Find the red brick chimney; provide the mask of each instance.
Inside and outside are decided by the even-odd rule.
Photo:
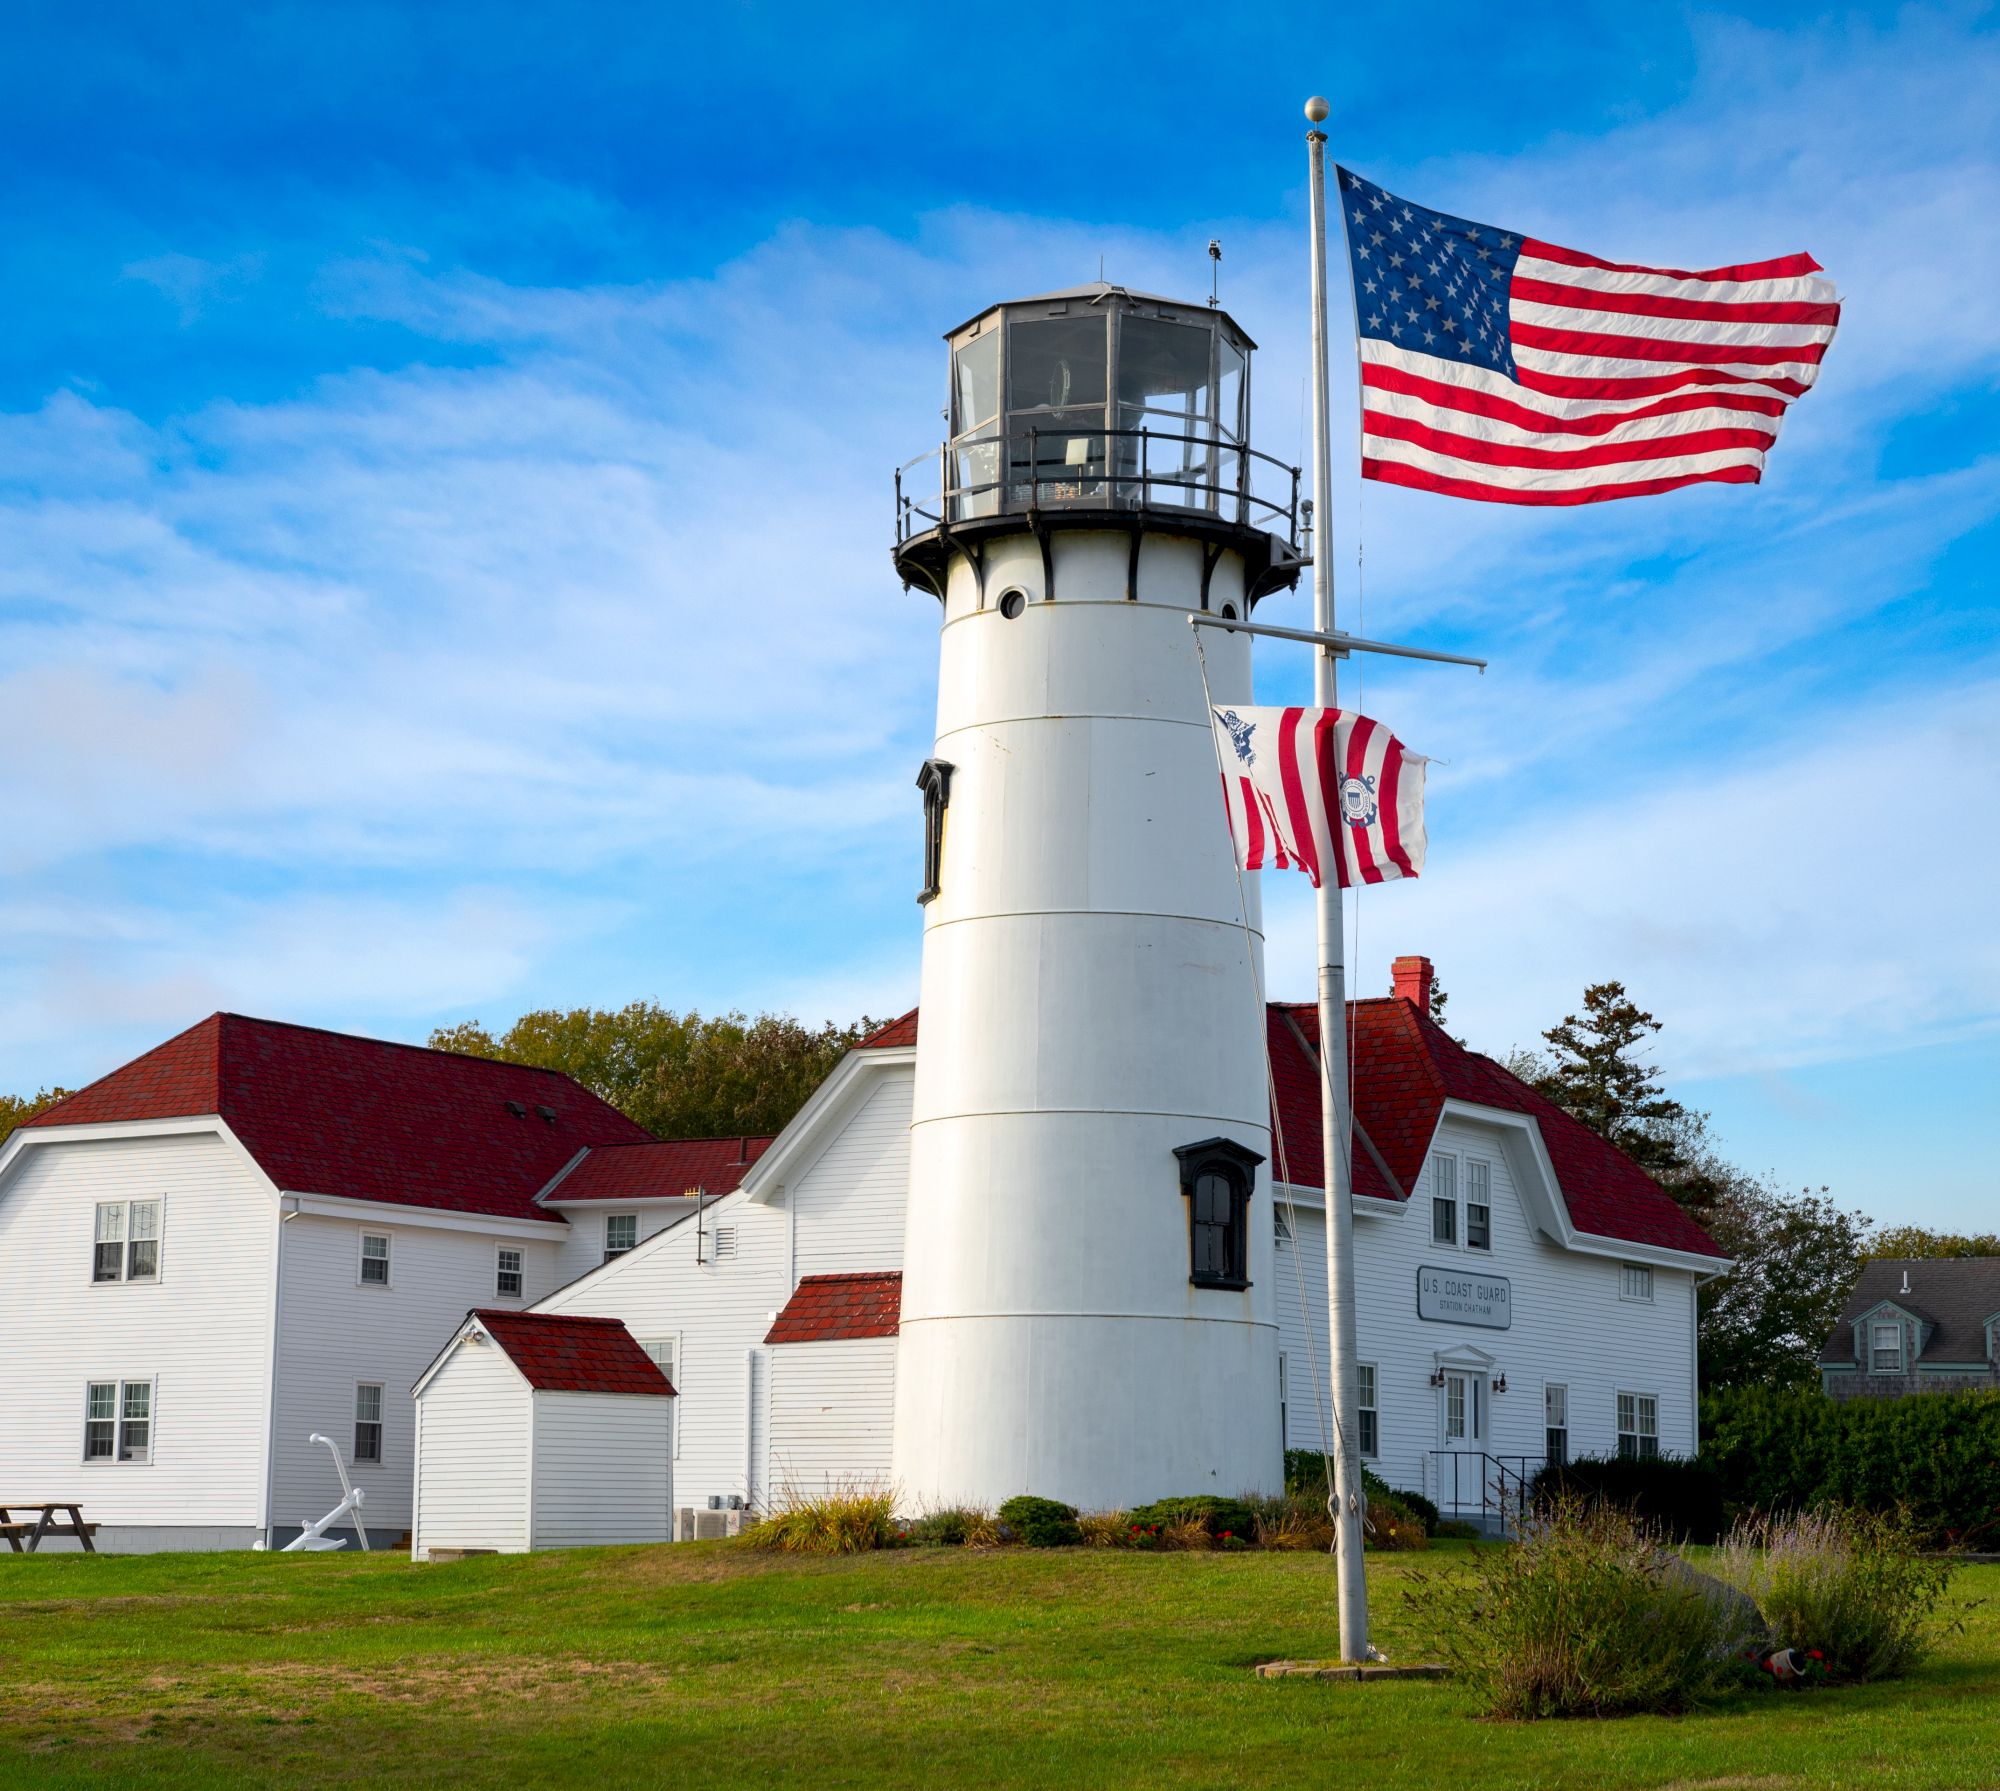
[[[1431,960],[1423,956],[1401,956],[1392,962],[1392,983],[1394,995],[1411,1003],[1421,1012],[1428,1016],[1434,979],[1434,970]]]

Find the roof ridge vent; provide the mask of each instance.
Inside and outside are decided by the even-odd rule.
[[[538,1104],[533,1111],[546,1123],[552,1125],[556,1123],[558,1115],[555,1109],[549,1105]]]
[[[518,1119],[525,1119],[527,1112],[526,1106],[517,1100],[507,1099],[504,1103],[506,1110]]]

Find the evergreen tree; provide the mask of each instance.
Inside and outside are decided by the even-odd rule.
[[[1586,988],[1582,1014],[1572,1014],[1542,1035],[1552,1049],[1533,1081],[1538,1090],[1648,1171],[1689,1213],[1699,1218],[1716,1202],[1720,1185],[1683,1146],[1691,1122],[1699,1129],[1706,1116],[1695,1116],[1664,1092],[1657,1069],[1644,1055],[1650,1042],[1664,1024],[1631,1000],[1622,982],[1609,981]]]

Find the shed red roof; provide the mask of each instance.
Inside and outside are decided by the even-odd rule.
[[[618,1201],[689,1196],[700,1192],[712,1198],[734,1191],[773,1141],[772,1137],[734,1137],[722,1139],[650,1141],[595,1147],[544,1196],[546,1203]]]
[[[501,1309],[476,1309],[472,1314],[491,1335],[535,1389],[555,1391],[671,1396],[675,1391],[654,1360],[642,1349],[621,1320],[615,1318],[533,1313]]]
[[[519,1218],[558,1219],[534,1197],[582,1147],[652,1141],[648,1132],[571,1079],[558,1072],[219,1012],[25,1123],[41,1128],[217,1114],[224,1119],[278,1189],[291,1193],[335,1196]]]
[[[864,1273],[804,1276],[764,1339],[767,1344],[794,1343],[894,1336],[899,1333],[901,1272]]]

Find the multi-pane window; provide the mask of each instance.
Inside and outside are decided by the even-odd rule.
[[[1264,1159],[1231,1140],[1216,1138],[1197,1145],[1177,1147],[1182,1194],[1188,1201],[1190,1240],[1190,1281],[1197,1285],[1238,1289],[1249,1287],[1247,1260],[1248,1204],[1255,1167]]]
[[[1279,1248],[1289,1245],[1292,1240],[1291,1228],[1282,1210],[1274,1207],[1274,1245]]]
[[[608,1214],[605,1219],[604,1259],[608,1261],[636,1248],[638,1219],[636,1214]]]
[[[500,1246],[497,1250],[496,1294],[506,1297],[519,1297],[523,1291],[523,1251],[517,1247]]]
[[[1620,1293],[1623,1299],[1638,1301],[1651,1301],[1654,1297],[1652,1268],[1646,1264],[1621,1263]]]
[[[390,1237],[385,1234],[362,1233],[360,1240],[360,1261],[359,1280],[366,1285],[388,1286],[390,1281]]]
[[[357,1464],[381,1462],[383,1439],[383,1387],[379,1384],[358,1384],[356,1388],[353,1451],[353,1461]]]
[[[1359,1450],[1365,1458],[1379,1455],[1379,1419],[1377,1399],[1378,1380],[1377,1365],[1370,1363],[1362,1363],[1357,1365],[1358,1397],[1357,1401]]]
[[[1447,1443],[1463,1443],[1468,1437],[1468,1421],[1467,1398],[1469,1386],[1468,1376],[1447,1375],[1445,1390],[1445,1436]]]
[[[1442,1244],[1457,1244],[1457,1163],[1455,1158],[1440,1156],[1433,1161],[1433,1241]]]
[[[1897,1320],[1874,1323],[1871,1328],[1871,1372],[1879,1374],[1899,1374],[1903,1372],[1903,1327]]]
[[[1642,1393],[1619,1392],[1616,1396],[1617,1412],[1618,1454],[1622,1457],[1648,1459],[1658,1456],[1658,1404],[1656,1396]]]
[[[1491,1250],[1490,1166],[1485,1160],[1471,1159],[1466,1163],[1466,1189],[1465,1230],[1468,1249]]]
[[[95,1282],[152,1280],[158,1278],[161,1227],[160,1204],[157,1200],[100,1203],[96,1206],[92,1276]]]
[[[1561,1464],[1567,1460],[1568,1446],[1567,1387],[1563,1384],[1547,1383],[1545,1387],[1545,1458],[1551,1464]]]
[[[143,1463],[150,1460],[153,1407],[153,1389],[151,1381],[95,1382],[87,1384],[84,1459]]]

